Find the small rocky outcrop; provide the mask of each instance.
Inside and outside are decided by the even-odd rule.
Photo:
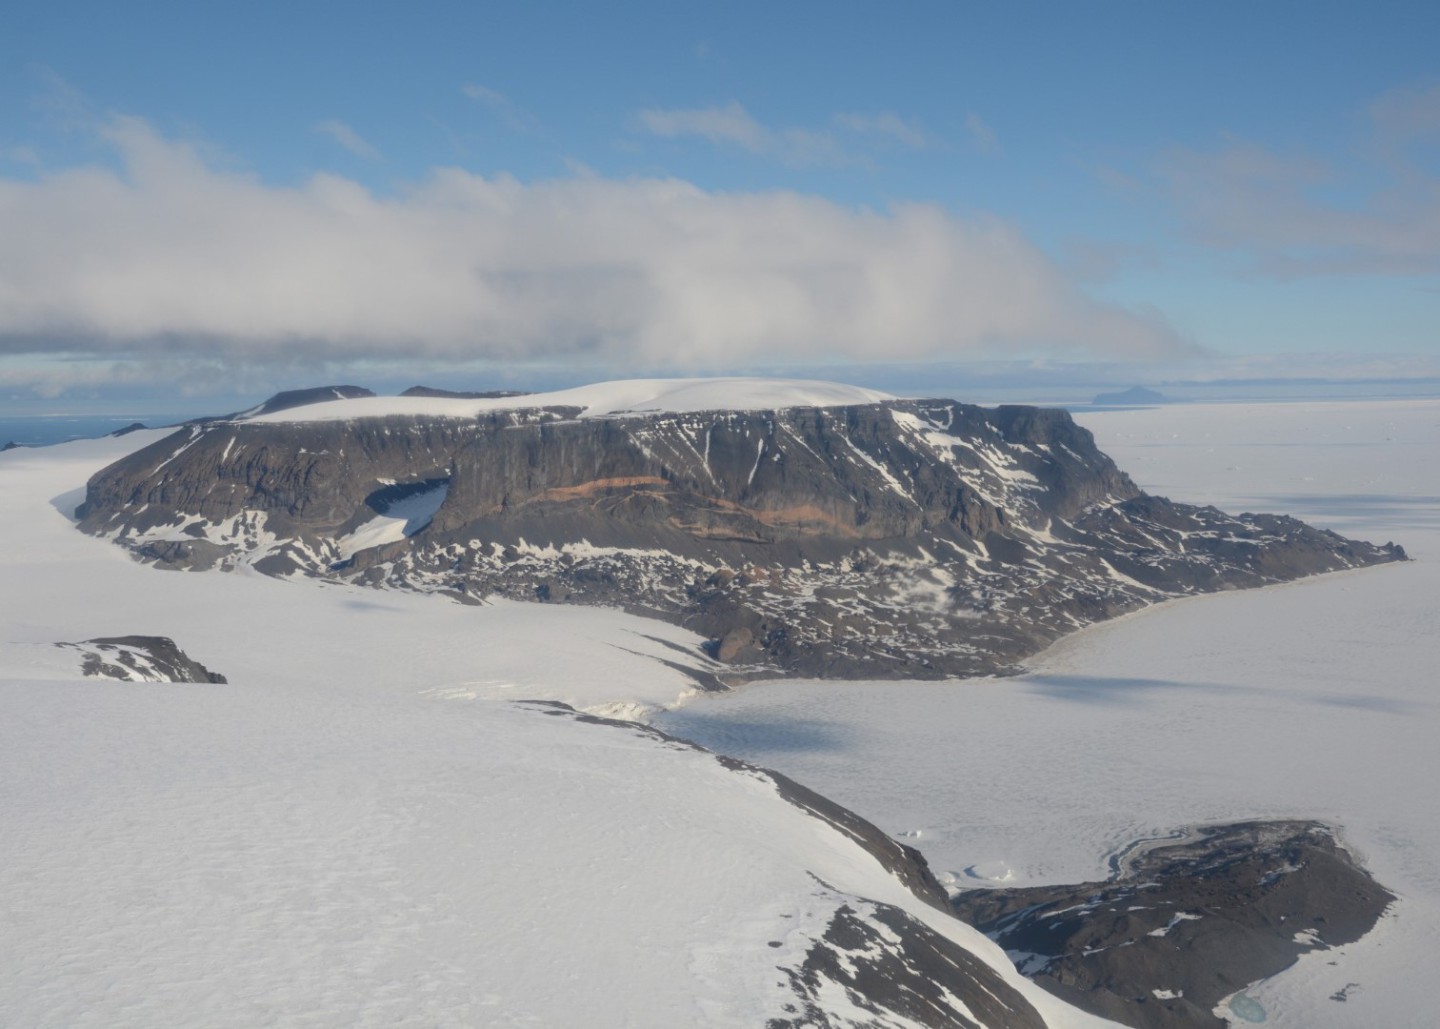
[[[1282,971],[1308,951],[1351,943],[1369,931],[1395,897],[1368,875],[1323,824],[1305,821],[1266,821],[1204,827],[1175,834],[1177,839],[1143,841],[1112,861],[1116,872],[1111,881],[1064,886],[966,891],[951,901],[956,914],[999,942],[1031,980],[1078,1007],[1137,1029],[1224,1029],[1226,1022],[1213,1013],[1222,1000],[1238,993],[1247,1021],[1264,1020],[1257,1002],[1239,993],[1248,985]]]
[[[57,643],[56,647],[77,651],[82,657],[81,669],[84,676],[139,682],[206,683],[222,684],[227,682],[225,676],[212,672],[203,665],[191,658],[168,637],[132,635],[119,637],[96,638],[74,643]]]
[[[1074,629],[1174,596],[1280,582],[1316,573],[1404,559],[1403,549],[1352,541],[1283,516],[1226,513],[1143,494],[1063,411],[925,400],[776,410],[633,414],[578,420],[579,408],[543,407],[487,411],[474,418],[401,416],[289,423],[235,421],[190,425],[93,476],[78,514],[82,530],[112,538],[144,560],[172,569],[252,567],[268,574],[321,576],[369,585],[438,592],[469,601],[494,596],[545,602],[611,605],[684,625],[705,636],[733,682],[781,674],[855,678],[935,678],[1002,673]]]

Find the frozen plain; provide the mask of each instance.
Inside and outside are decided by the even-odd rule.
[[[1375,876],[1401,898],[1369,937],[1342,950],[1314,952],[1291,970],[1250,991],[1276,1027],[1424,1029],[1437,1023],[1429,970],[1440,936],[1440,693],[1440,400],[1180,405],[1076,414],[1106,452],[1147,491],[1231,511],[1282,511],[1349,536],[1404,544],[1412,563],[1327,576],[1278,587],[1175,601],[1085,630],[1036,657],[1022,678],[933,684],[777,682],[754,686],[735,696],[698,700],[656,719],[667,730],[791,775],[921,848],[942,880],[955,888],[1104,879],[1108,856],[1131,841],[1193,823],[1263,817],[1315,817],[1338,827]],[[1329,997],[1354,982],[1343,1003]]]
[[[870,897],[887,887],[815,826],[800,827],[766,797],[704,772],[681,788],[636,788],[636,770],[673,782],[684,758],[593,727],[562,735],[549,718],[489,701],[544,696],[619,714],[676,707],[660,724],[784,771],[920,846],[940,874],[1040,882],[1104,876],[1106,854],[1135,838],[1194,822],[1273,814],[1333,821],[1402,902],[1370,940],[1314,959],[1256,991],[1276,1026],[1430,1026],[1425,967],[1440,934],[1440,810],[1430,791],[1440,765],[1434,755],[1440,540],[1440,402],[1193,406],[1082,415],[1105,449],[1147,489],[1230,509],[1284,510],[1350,534],[1402,542],[1416,562],[1267,590],[1182,601],[1082,633],[1042,656],[1025,679],[923,685],[768,683],[718,700],[695,698],[683,677],[655,661],[696,642],[681,631],[608,612],[502,605],[477,610],[421,597],[230,575],[160,573],[72,530],[61,514],[91,470],[147,440],[130,437],[0,457],[4,640],[0,640],[5,833],[0,890],[8,965],[0,1008],[8,1024],[413,1024],[579,1024],[601,998],[625,998],[610,1024],[758,1024],[765,998],[740,1006],[719,984],[763,972],[782,954],[745,954],[783,905],[825,908],[806,878],[775,869],[811,863]],[[47,643],[123,632],[163,632],[232,681],[232,688],[70,682]],[[716,925],[719,910],[763,913],[741,932]],[[640,943],[615,962],[609,944],[620,926]],[[1343,1005],[1326,998],[1351,981],[1362,984]],[[616,825],[648,827],[628,845]],[[1055,1026],[1091,1024],[1053,1010]]]

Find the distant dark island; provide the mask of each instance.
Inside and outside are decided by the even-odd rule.
[[[1097,394],[1092,401],[1093,406],[1125,406],[1148,405],[1176,403],[1175,400],[1157,391],[1141,386],[1135,386],[1123,391]]]

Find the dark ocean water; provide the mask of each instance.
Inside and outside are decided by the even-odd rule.
[[[173,425],[191,416],[164,415],[160,416],[133,415],[83,416],[58,416],[0,417],[0,446],[12,441],[20,445],[39,446],[65,442],[76,439],[100,437],[137,422],[152,428]]]

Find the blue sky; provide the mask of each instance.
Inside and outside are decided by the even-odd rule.
[[[863,379],[872,363],[963,366],[1119,381],[1290,375],[1432,377],[1440,370],[1440,15],[1432,4],[1116,3],[1089,4],[660,4],[36,5],[10,12],[0,44],[0,394],[13,404],[112,397],[162,384],[197,401],[337,378],[570,379],[637,373],[819,368]]]

